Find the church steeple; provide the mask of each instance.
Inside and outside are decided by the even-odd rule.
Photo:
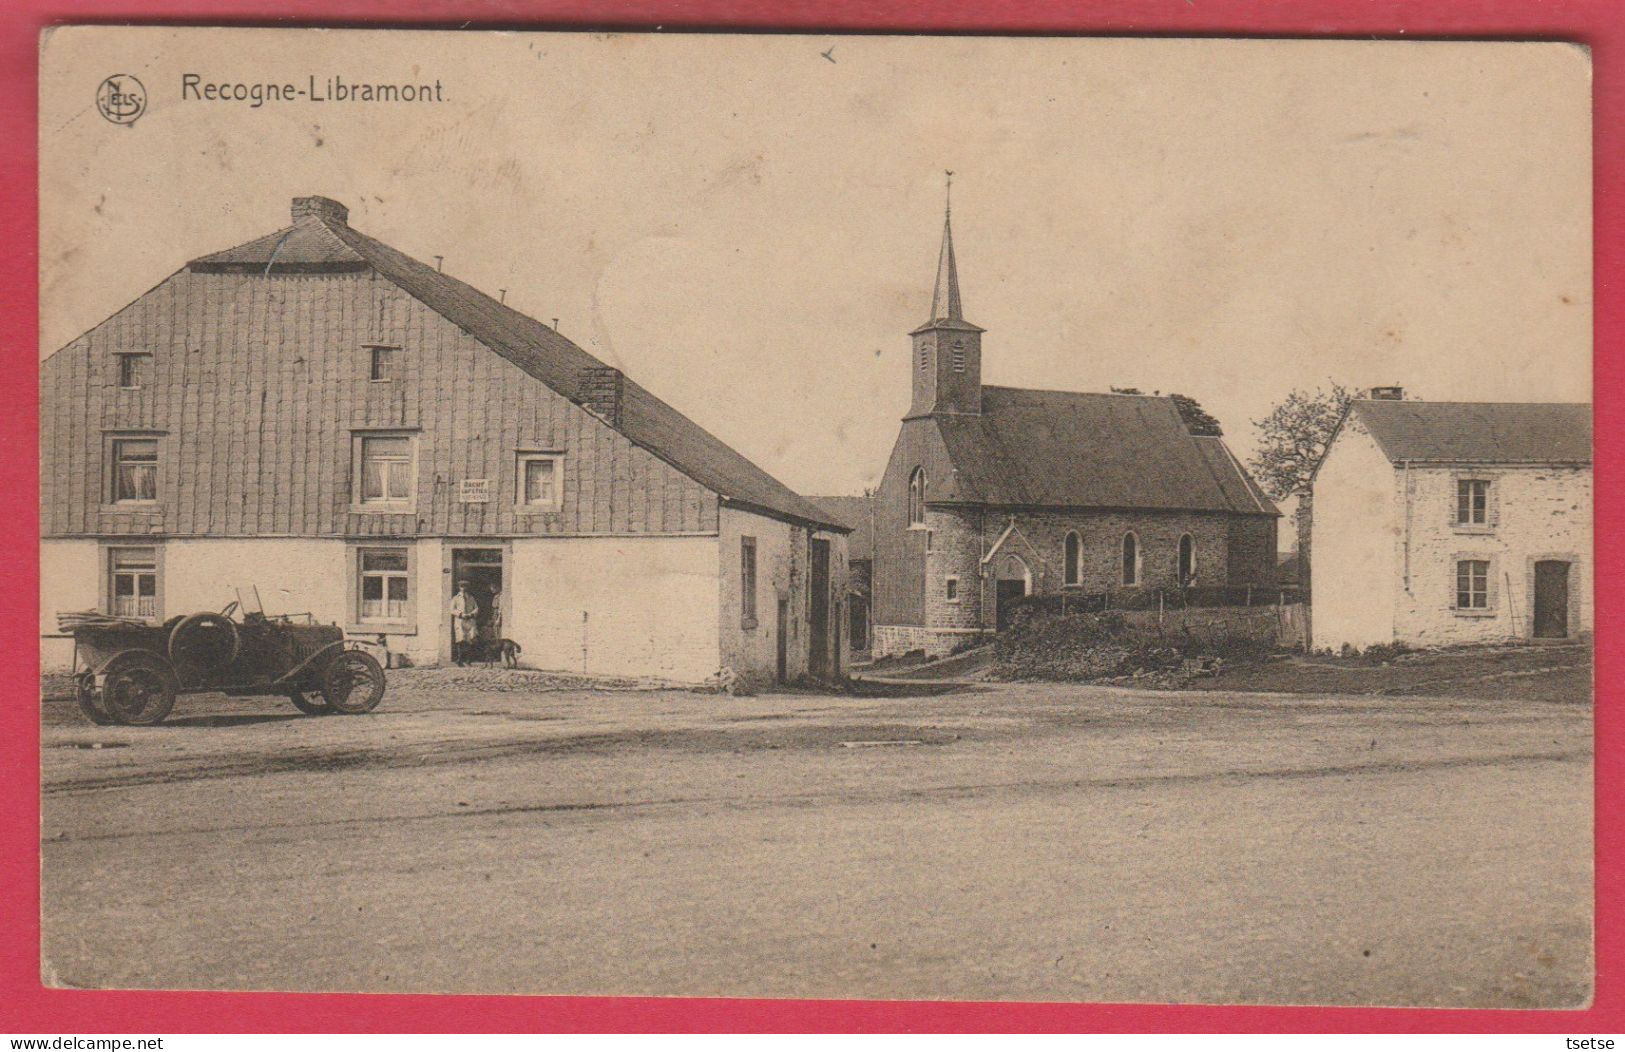
[[[913,381],[913,397],[909,417],[943,412],[977,414],[981,412],[980,358],[982,329],[964,320],[951,223],[951,181],[953,172],[948,172],[943,234],[929,320],[910,334],[915,343],[910,365]]]
[[[964,321],[951,226],[951,183],[952,171],[947,171],[945,218],[936,281],[933,294],[931,320]]]

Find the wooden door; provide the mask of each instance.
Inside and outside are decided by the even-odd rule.
[[[1533,635],[1540,638],[1566,638],[1569,634],[1568,617],[1570,564],[1565,561],[1537,561],[1534,566]]]

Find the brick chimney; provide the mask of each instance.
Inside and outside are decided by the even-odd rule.
[[[1387,386],[1385,387],[1372,387],[1369,392],[1369,398],[1373,400],[1404,400],[1404,388],[1397,386]]]
[[[623,386],[623,375],[619,369],[607,367],[587,367],[580,371],[578,383],[581,404],[613,427],[620,427]]]
[[[294,224],[308,216],[314,216],[325,221],[342,225],[347,224],[348,208],[339,202],[322,196],[293,197],[291,212]]]

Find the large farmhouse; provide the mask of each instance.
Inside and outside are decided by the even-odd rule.
[[[222,606],[253,584],[268,613],[309,613],[423,663],[451,656],[449,605],[457,580],[468,580],[485,622],[494,614],[534,668],[700,681],[724,667],[761,680],[838,676],[844,663],[847,529],[659,399],[547,326],[349,227],[347,209],[331,199],[295,198],[290,227],[193,261],[42,365],[42,635],[53,636],[55,611],[90,608],[153,619]],[[46,665],[67,665],[72,643],[47,637]]]
[[[877,493],[874,534],[874,652],[879,655],[917,650],[939,655],[997,630],[1015,598],[1041,591],[1108,592],[1127,589],[1222,585],[1272,585],[1275,577],[1278,512],[1216,434],[1193,434],[1172,398],[996,387],[981,383],[983,329],[964,319],[949,215],[945,222],[930,319],[912,333],[912,400]]]
[[[1437,645],[1525,638],[1571,638],[1588,631],[1592,623],[1592,408],[1585,404],[1458,403],[1405,400],[1399,388],[1378,388],[1373,398],[1353,400],[1324,451],[1313,478],[1311,531],[1314,572],[1311,638],[1316,649],[1394,643]]]

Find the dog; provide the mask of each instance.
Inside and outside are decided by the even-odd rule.
[[[512,669],[517,668],[519,656],[522,652],[522,647],[513,640],[506,638],[502,638],[490,642],[485,645],[484,657],[488,666],[493,665],[499,661],[507,668]]]

